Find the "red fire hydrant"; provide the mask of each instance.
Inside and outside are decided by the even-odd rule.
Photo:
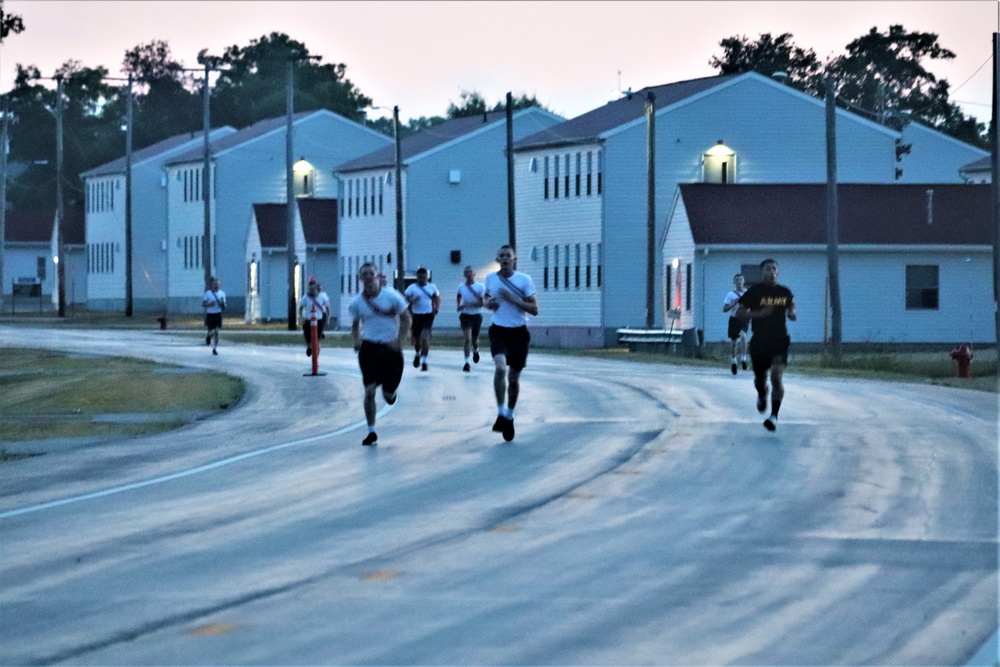
[[[971,361],[973,357],[972,349],[970,344],[962,344],[951,351],[950,355],[955,361],[957,365],[957,376],[961,378],[971,378]]]

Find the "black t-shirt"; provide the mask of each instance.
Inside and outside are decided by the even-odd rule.
[[[752,310],[757,310],[769,306],[773,308],[771,314],[765,317],[756,317],[752,319],[752,329],[754,336],[760,336],[773,340],[779,340],[787,335],[786,318],[786,312],[793,301],[793,293],[786,287],[779,284],[769,285],[761,283],[750,288],[739,298],[738,303]]]

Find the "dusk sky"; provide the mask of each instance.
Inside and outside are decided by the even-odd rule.
[[[0,45],[0,92],[12,88],[17,64],[34,64],[48,77],[64,62],[74,59],[89,67],[106,66],[111,76],[119,76],[125,50],[156,39],[167,41],[176,60],[197,68],[196,54],[203,48],[216,55],[229,45],[246,46],[253,39],[272,32],[285,32],[327,62],[347,64],[347,77],[378,106],[399,105],[402,119],[445,114],[450,102],[459,103],[462,90],[477,90],[491,106],[507,93],[534,95],[542,104],[569,119],[616,98],[619,86],[632,89],[718,74],[708,60],[723,53],[719,43],[725,37],[791,33],[797,46],[813,50],[821,61],[843,53],[847,43],[875,28],[882,33],[895,23],[910,31],[936,32],[941,45],[957,54],[951,61],[926,64],[935,75],[950,82],[953,100],[984,123],[990,118],[992,93],[992,35],[1000,29],[1000,5],[994,0],[859,2],[788,1],[780,2],[631,2],[621,1],[495,2],[450,0],[442,2],[213,0],[179,1],[4,0],[5,11],[22,16],[27,29]]]

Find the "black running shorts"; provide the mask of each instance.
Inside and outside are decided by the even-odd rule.
[[[381,385],[386,393],[394,393],[400,384],[403,371],[403,355],[401,351],[392,348],[386,344],[367,341],[362,341],[358,354],[359,365],[362,373],[364,386]]]
[[[478,338],[480,334],[481,326],[483,318],[481,314],[459,314],[460,326],[463,331],[471,330],[473,338]]]
[[[424,330],[431,331],[435,317],[435,313],[427,313],[425,314],[412,314],[411,334],[415,340],[419,338]]]
[[[530,334],[526,326],[513,328],[491,325],[488,331],[489,335],[491,355],[495,357],[500,354],[506,355],[506,365],[515,370],[521,370],[525,367],[530,343]]]
[[[205,324],[208,330],[218,329],[222,329],[222,313],[205,313]]]
[[[743,321],[734,317],[730,317],[728,321],[727,336],[730,340],[735,340],[740,337],[741,332],[746,333],[749,329],[750,321],[748,320]]]
[[[754,371],[765,372],[775,364],[786,365],[791,338],[787,335],[777,339],[767,339],[755,334],[749,341],[748,348]]]

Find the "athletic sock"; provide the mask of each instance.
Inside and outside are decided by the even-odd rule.
[[[511,420],[515,419],[514,418],[514,409],[509,407],[506,411],[506,417]]]
[[[422,354],[420,360],[421,364],[426,364],[427,355],[423,355]]]
[[[375,426],[373,423],[372,425],[368,425],[368,432],[370,433],[374,433],[375,431]]]
[[[465,364],[469,364],[471,360],[471,357],[469,356],[465,356],[464,360]]]
[[[735,365],[737,363],[737,359],[734,355],[731,360],[731,364]]]
[[[505,417],[507,416],[507,412],[506,407],[502,405],[498,405],[498,416],[501,417]]]

